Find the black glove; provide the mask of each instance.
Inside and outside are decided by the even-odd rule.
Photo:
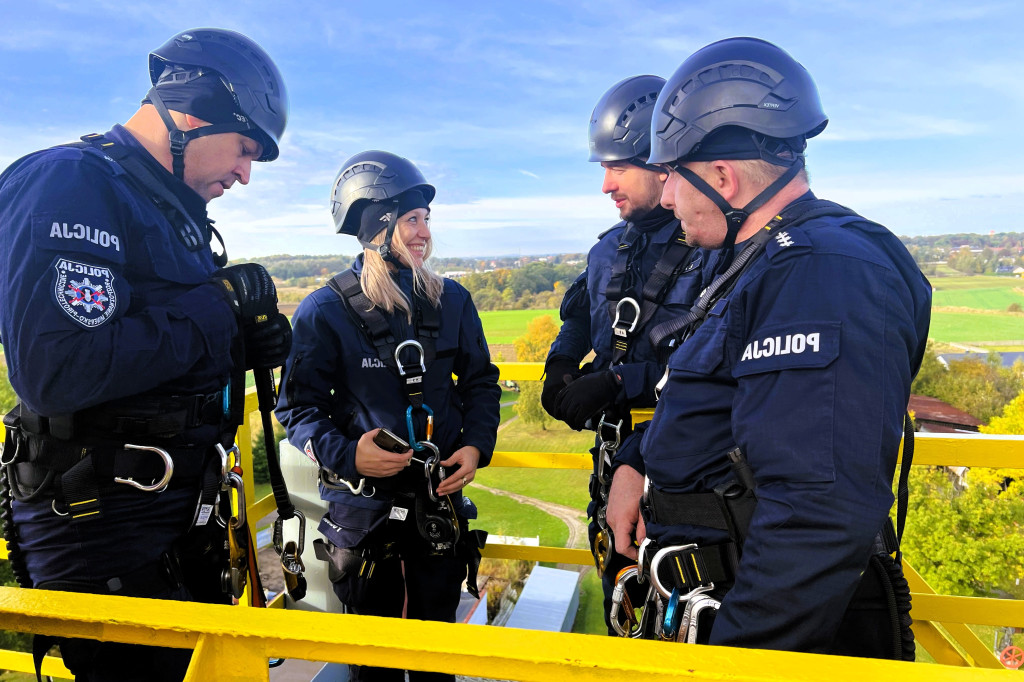
[[[584,428],[588,420],[612,404],[617,399],[621,387],[617,376],[610,370],[604,370],[580,377],[561,390],[555,398],[554,410],[569,427],[578,431]]]
[[[556,397],[568,384],[581,376],[579,363],[563,355],[556,355],[548,358],[545,367],[545,376],[542,390],[541,401],[543,407],[548,414],[557,419],[562,420],[561,416],[555,412]]]
[[[244,323],[242,328],[244,337],[245,349],[245,369],[272,369],[284,365],[290,350],[292,338],[292,329],[289,321],[284,314],[276,312],[266,322],[258,323]]]
[[[255,263],[245,263],[221,269],[215,274],[215,281],[223,287],[236,313],[245,324],[264,321],[278,312],[276,288],[272,278],[262,265]]]

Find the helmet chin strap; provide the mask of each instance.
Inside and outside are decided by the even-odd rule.
[[[727,252],[721,267],[727,267],[731,259],[731,255],[737,236],[750,214],[759,209],[787,185],[800,171],[804,166],[804,158],[798,155],[793,164],[778,178],[762,191],[743,208],[734,208],[723,197],[698,175],[677,161],[668,165],[688,181],[692,186],[710,199],[724,213],[727,229],[726,236],[721,248]]]
[[[234,132],[241,133],[255,129],[244,116],[242,120],[229,123],[217,123],[186,131],[180,130],[175,123],[167,107],[158,93],[158,86],[154,85],[148,93],[147,97],[156,109],[168,130],[170,151],[172,155],[172,173],[180,180],[184,181],[184,154],[185,148],[189,142],[197,138],[215,134]]]
[[[397,226],[399,202],[394,200],[387,214],[389,218],[385,234],[385,238],[382,244],[378,245],[357,237],[358,240],[363,247],[377,252],[385,262],[391,263],[397,266],[401,265],[400,260],[395,256],[391,245],[394,232]]]

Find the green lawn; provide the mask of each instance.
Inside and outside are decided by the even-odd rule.
[[[564,547],[569,535],[568,527],[560,520],[532,506],[520,503],[507,497],[492,494],[471,486],[464,492],[476,505],[479,511],[479,518],[471,523],[471,528],[479,528],[495,534],[523,537],[540,537],[540,545],[545,546]]]
[[[604,618],[603,594],[601,580],[595,568],[591,567],[584,575],[580,585],[580,598],[579,607],[571,632],[585,634],[606,635],[607,629]]]
[[[475,479],[487,487],[505,490],[537,499],[564,505],[579,510],[581,517],[584,515],[589,498],[588,490],[589,472],[584,470],[532,469],[499,467],[479,469]]]
[[[557,309],[549,310],[522,310],[500,311],[481,311],[480,315],[488,344],[506,344],[513,343],[515,339],[524,334],[530,321],[541,315],[550,315],[557,325],[561,324]]]
[[[521,420],[516,420],[500,431],[498,435],[498,449],[505,451],[564,452],[586,452],[594,443],[594,432],[575,432],[560,422],[551,424],[544,429],[524,424]]]
[[[941,342],[1002,341],[1015,341],[1024,340],[1024,316],[1011,314],[954,312],[933,312],[931,318],[931,326],[929,337]]]
[[[976,276],[978,277],[959,277],[937,278],[932,284],[937,288],[933,295],[933,306],[962,307],[983,310],[1006,311],[1009,306],[1015,303],[1024,306],[1024,294],[1021,290],[1022,284],[1021,280],[1015,278]]]

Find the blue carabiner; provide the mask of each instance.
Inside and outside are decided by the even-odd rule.
[[[679,599],[680,593],[678,588],[673,588],[671,595],[666,604],[662,626],[663,634],[666,638],[673,639],[678,632],[681,622],[684,610],[680,608]]]
[[[426,448],[421,444],[415,435],[412,416],[414,408],[410,405],[407,409],[406,414],[406,419],[409,437],[408,442],[414,451],[421,452]],[[431,441],[433,432],[433,420],[434,414],[431,408],[424,403],[420,409],[424,410],[427,414],[426,441]]]

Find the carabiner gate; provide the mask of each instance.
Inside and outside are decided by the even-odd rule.
[[[156,482],[147,486],[139,483],[132,478],[113,477],[115,482],[131,486],[145,492],[161,492],[166,489],[173,474],[174,467],[172,458],[166,450],[152,446],[144,446],[129,444],[126,443],[123,448],[128,449],[151,452],[159,456],[163,461],[165,468],[163,476]]]

